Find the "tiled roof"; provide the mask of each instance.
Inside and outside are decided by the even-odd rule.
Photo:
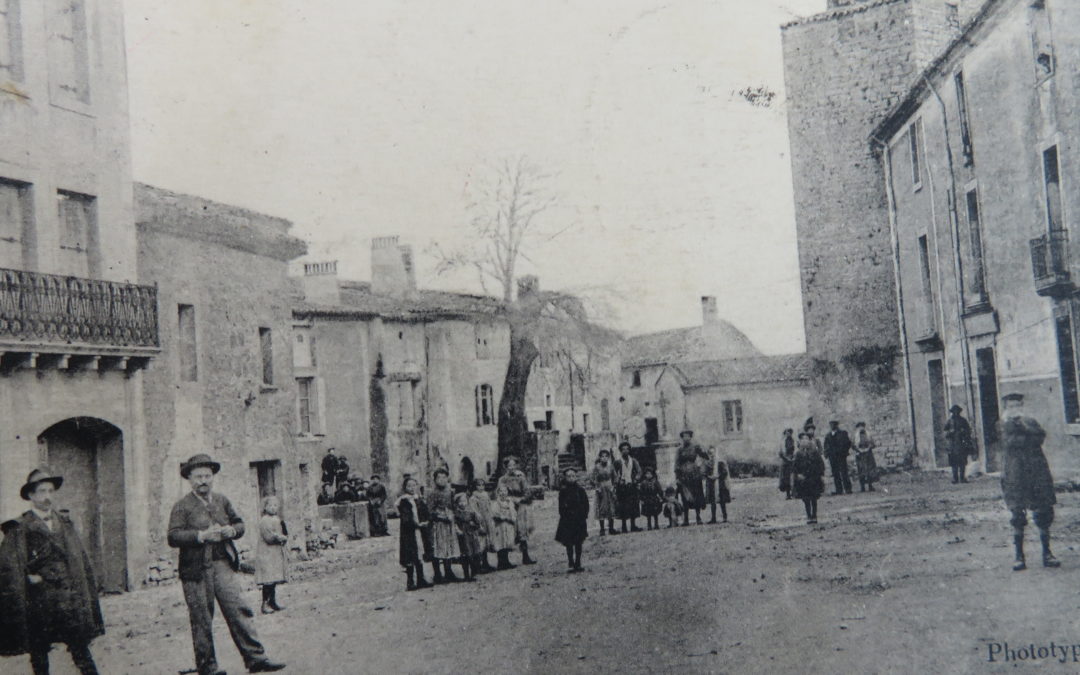
[[[630,337],[627,341],[624,362],[624,366],[637,366],[696,361],[717,360],[760,356],[760,352],[740,330],[726,321],[719,321],[709,325],[663,331]]]
[[[312,303],[299,303],[294,312],[302,314],[312,313],[346,317],[377,316],[390,319],[419,320],[426,318],[487,315],[494,316],[502,312],[502,303],[493,297],[433,290],[419,290],[407,298],[371,293],[370,283],[344,281],[339,283],[340,302],[332,305]]]
[[[715,386],[722,385],[797,381],[810,379],[810,359],[804,354],[789,354],[784,355],[679,363],[672,366],[681,376],[687,388]]]

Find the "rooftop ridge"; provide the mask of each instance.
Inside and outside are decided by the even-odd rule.
[[[872,0],[847,6],[834,8],[814,15],[797,19],[781,24],[781,30],[796,26],[823,22],[856,14],[881,6],[903,2],[907,2],[911,0]]]

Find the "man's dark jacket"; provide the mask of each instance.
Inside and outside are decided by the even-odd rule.
[[[826,458],[833,459],[841,459],[846,458],[849,454],[852,444],[849,434],[846,430],[840,429],[835,432],[837,433],[830,432],[825,435],[824,444],[824,454]]]
[[[233,539],[243,536],[245,529],[242,518],[236,513],[228,499],[222,495],[211,492],[206,503],[192,491],[174,505],[170,517],[167,537],[169,546],[179,549],[179,576],[182,581],[199,581],[203,579],[203,570],[211,566],[215,550],[226,557],[234,570],[239,570],[239,556],[233,541],[199,543],[197,537],[198,532],[213,525],[230,525],[237,531]]]

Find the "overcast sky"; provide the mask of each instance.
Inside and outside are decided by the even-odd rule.
[[[783,91],[779,24],[824,9],[825,0],[595,0],[485,0],[432,2],[415,0],[125,0],[135,179],[289,218],[295,222],[294,233],[312,242],[312,257],[338,260],[342,277],[368,279],[370,238],[397,233],[421,253],[435,240],[451,247],[467,233],[468,181],[502,158],[523,155],[553,174],[560,206],[547,214],[546,227],[569,228],[563,236],[530,251],[543,287],[602,295],[616,309],[615,326],[633,333],[699,324],[701,295],[716,295],[720,313],[769,353],[800,351],[804,348]],[[419,255],[419,282],[426,287],[478,291],[473,275],[436,277],[431,256]],[[746,86],[764,86],[778,93],[771,108],[753,107],[734,92]]]

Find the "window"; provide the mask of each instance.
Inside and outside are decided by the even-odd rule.
[[[741,434],[743,427],[743,415],[741,401],[738,400],[723,401],[724,431],[725,434]]]
[[[33,218],[31,188],[28,184],[0,179],[0,267],[15,268],[22,268],[23,243],[32,236]]]
[[[1036,0],[1030,4],[1034,10],[1034,15],[1031,22],[1032,30],[1032,42],[1036,76],[1037,82],[1042,82],[1054,74],[1056,66],[1052,40],[1050,20],[1045,5],[1045,0]]]
[[[553,395],[550,393],[546,393],[544,399],[544,403],[545,407],[552,407],[553,403]]]
[[[920,259],[921,281],[924,302],[923,303],[924,310],[925,328],[924,334],[933,333],[935,328],[934,313],[934,299],[931,279],[930,260],[928,245],[928,239],[926,235],[922,235],[918,239],[919,255]]]
[[[259,327],[259,340],[262,365],[262,383],[267,386],[272,386],[274,382],[273,365],[272,334],[271,328]]]
[[[178,307],[178,344],[180,377],[182,381],[191,382],[197,381],[198,377],[197,347],[196,336],[195,312],[193,305],[181,304]]]
[[[971,287],[972,301],[981,302],[986,300],[985,277],[985,270],[981,240],[981,229],[977,189],[973,188],[966,193],[966,200],[969,235],[971,267]]]
[[[96,242],[97,229],[96,214],[96,198],[92,196],[60,190],[57,194],[59,226],[59,245],[66,263],[65,268],[69,273],[79,276],[86,276],[95,271],[89,267],[91,249]]]
[[[922,137],[922,120],[920,119],[909,125],[909,136],[911,164],[913,187],[917,190],[921,185],[921,156],[920,152]]]
[[[317,433],[319,428],[318,419],[318,406],[316,382],[314,378],[297,378],[298,389],[299,419],[300,433],[305,434]]]
[[[481,384],[475,388],[476,408],[476,426],[482,426],[491,425],[495,423],[493,390],[490,384]]]
[[[631,386],[635,388],[641,387],[641,370],[634,370],[632,376],[632,382]]]
[[[78,102],[85,104],[90,102],[89,81],[89,64],[85,0],[48,0],[47,5],[49,71],[53,103]]]
[[[583,433],[589,433],[589,413],[583,413],[582,417]]]
[[[494,327],[489,324],[475,324],[476,356],[479,359],[488,359],[492,358],[492,349],[494,338]]]
[[[1078,399],[1075,353],[1073,338],[1072,322],[1068,313],[1056,317],[1056,333],[1064,410],[1066,423],[1072,424],[1080,421],[1080,399]]]
[[[972,145],[967,101],[964,77],[962,72],[957,72],[954,78],[956,93],[962,148],[963,160],[964,165],[969,167],[974,165],[973,147]]]
[[[1061,192],[1058,154],[1057,145],[1047,148],[1043,153],[1043,161],[1046,207],[1048,226],[1050,231],[1066,229],[1063,217],[1063,212]]]
[[[601,410],[601,427],[603,431],[610,431],[610,413],[609,400],[605,398],[602,399],[600,404]]]
[[[23,81],[22,44],[20,5],[21,0],[0,0],[0,81],[5,80],[19,82]]]
[[[409,381],[398,382],[394,384],[397,412],[397,426],[400,428],[413,428],[416,424],[414,409],[413,388],[413,383]]]

